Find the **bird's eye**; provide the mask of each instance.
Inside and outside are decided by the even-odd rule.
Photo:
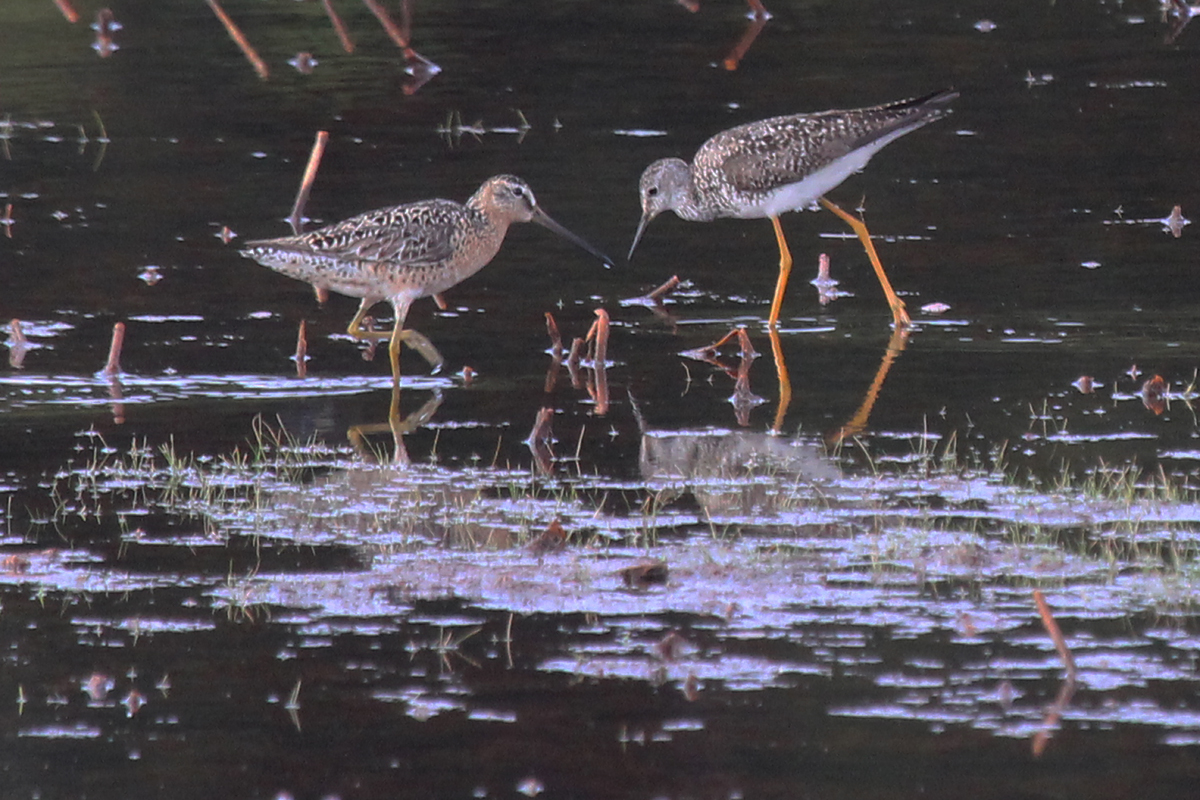
[[[659,191],[658,187],[650,187],[647,191],[647,196],[652,197],[656,196]]]
[[[518,186],[515,186],[511,188],[513,193],[516,197],[523,197],[525,193],[522,187]]]

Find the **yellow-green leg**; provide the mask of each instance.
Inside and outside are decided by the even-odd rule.
[[[389,341],[389,357],[394,383],[399,384],[399,359],[402,342],[417,351],[430,365],[433,371],[437,372],[444,363],[444,359],[434,345],[422,334],[415,330],[402,328],[407,311],[407,304],[394,304],[396,321],[392,331],[383,331],[363,330],[362,320],[374,302],[364,298],[347,329],[348,335],[358,340]]]

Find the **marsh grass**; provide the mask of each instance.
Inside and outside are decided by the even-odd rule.
[[[48,487],[49,513],[29,513],[30,526],[49,525],[66,538],[81,525],[115,524],[122,542],[130,539],[140,519],[158,514],[199,527],[214,543],[235,533],[260,545],[263,536],[284,547],[336,542],[389,551],[436,546],[474,553],[525,546],[561,518],[572,548],[636,547],[651,556],[667,537],[721,548],[748,534],[770,541],[758,550],[765,563],[811,550],[814,540],[847,550],[841,568],[912,576],[920,583],[944,575],[975,574],[979,580],[1063,581],[1070,571],[1113,580],[1136,573],[1169,605],[1192,596],[1200,584],[1200,493],[1164,470],[1100,464],[1079,476],[1064,466],[1052,479],[1033,477],[1011,466],[1004,446],[984,455],[960,449],[956,434],[941,439],[924,430],[913,434],[909,458],[881,458],[862,440],[833,451],[843,477],[830,481],[810,480],[765,459],[699,482],[616,484],[578,469],[546,476],[530,468],[479,464],[453,470],[431,464],[400,468],[365,464],[353,449],[294,437],[283,426],[258,419],[244,445],[217,456],[181,452],[172,438],[158,445],[140,439],[119,450],[93,432],[77,458],[55,474]],[[223,592],[232,618],[253,618],[264,613],[253,600],[257,578],[253,567],[242,576],[229,575]],[[1049,424],[1044,413],[1031,412],[1037,424]]]

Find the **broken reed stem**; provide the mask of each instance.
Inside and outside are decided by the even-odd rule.
[[[593,372],[595,381],[588,381],[589,393],[594,401],[594,415],[599,416],[605,416],[610,408],[610,397],[607,379],[607,373],[605,363],[601,361],[595,365]]]
[[[323,130],[317,132],[310,154],[308,162],[290,215],[288,219],[295,235],[299,235],[301,231],[304,210],[308,200],[329,136],[328,132]]]
[[[10,321],[10,333],[12,341],[11,345],[24,346],[28,344],[22,329],[22,322],[15,318]]]
[[[401,16],[400,26],[403,36],[406,41],[411,41],[412,33],[412,25],[411,0],[401,0],[400,5],[400,18]]]
[[[354,52],[355,44],[349,35],[348,30],[340,17],[333,8],[330,0],[321,0],[324,8],[338,37],[345,52],[350,53]]]
[[[513,643],[512,632],[514,617],[514,613],[510,612],[508,618],[504,642],[505,646],[507,661],[507,665],[510,670],[513,666],[512,645]]]
[[[606,360],[609,329],[609,317],[605,309],[596,309],[595,313],[597,318],[588,334],[589,341],[595,333],[595,344],[592,356],[592,363],[594,374],[594,388],[591,392],[595,401],[595,414],[602,417],[608,412],[610,404],[606,370],[607,364]]]
[[[753,43],[764,28],[770,15],[757,0],[750,0],[750,5],[752,9],[751,22],[739,40],[734,46],[724,60],[723,65],[727,71],[735,71]]]
[[[106,364],[102,372],[105,376],[112,377],[117,375],[121,372],[120,359],[125,333],[125,325],[122,321],[114,324],[108,359]]]
[[[15,318],[10,321],[10,339],[8,343],[9,353],[9,365],[15,369],[22,369],[24,358],[29,348],[28,342],[23,332],[21,321]]]
[[[597,318],[587,335],[587,340],[591,341],[595,336],[595,343],[592,353],[593,366],[598,368],[605,365],[609,330],[609,316],[605,309],[596,309],[595,313]]]
[[[547,331],[551,340],[550,354],[551,358],[551,363],[547,370],[546,378],[544,384],[544,393],[548,394],[552,392],[555,386],[559,369],[561,365],[564,352],[560,333],[556,321],[550,312],[545,312]]]
[[[663,296],[675,289],[681,282],[677,275],[673,275],[670,279],[649,293],[647,298],[655,302],[661,302]]]
[[[306,320],[302,320],[299,326],[295,356],[297,375],[300,379],[306,377],[307,369],[307,351],[306,328]]]
[[[262,80],[266,80],[269,75],[268,66],[258,54],[237,25],[225,12],[217,0],[205,0],[225,27],[229,36],[236,43]]]
[[[740,326],[731,330],[718,340],[696,351],[701,354],[702,359],[715,357],[718,353],[719,349],[731,341],[733,338],[739,338],[740,342],[745,335],[744,343],[749,341],[744,328]]]
[[[577,337],[573,339],[566,361],[566,364],[571,382],[573,388],[581,388],[583,384],[580,372],[580,364],[586,345],[584,339]]]
[[[585,341],[581,338],[576,337],[573,341],[568,356],[567,361],[568,367],[574,370],[578,369],[584,349]]]
[[[1073,680],[1077,673],[1075,662],[1058,625],[1047,602],[1041,590],[1035,589],[1033,595],[1036,604],[1043,624],[1054,644],[1069,676]]]
[[[550,407],[543,407],[539,409],[527,441],[536,444],[540,443],[544,444],[552,441],[551,421],[554,413],[554,409]]]
[[[114,31],[115,19],[111,9],[103,8],[97,12],[96,20],[93,27],[97,33],[93,47],[101,58],[107,58],[118,49],[111,38]]]
[[[738,338],[741,351],[740,353],[742,360],[748,362],[758,357],[758,353],[753,346],[745,327],[739,327],[737,331]]]
[[[398,47],[407,52],[410,48],[408,38],[405,33],[390,17],[386,10],[375,0],[363,0],[364,4],[378,20],[388,35]]]
[[[55,4],[66,20],[70,23],[75,23],[79,20],[79,15],[72,6],[69,0],[54,0]]]
[[[552,355],[556,358],[560,358],[562,351],[562,338],[555,320],[553,316],[550,312],[545,312],[547,331],[551,340],[551,347]]]

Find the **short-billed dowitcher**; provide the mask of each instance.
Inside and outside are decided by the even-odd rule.
[[[848,222],[864,244],[891,308],[897,328],[911,323],[902,301],[895,295],[875,251],[864,223],[822,197],[864,166],[875,153],[896,139],[948,113],[948,104],[959,95],[953,91],[942,91],[927,96],[872,107],[783,116],[745,124],[716,134],[700,147],[690,164],[678,158],[661,159],[651,164],[641,175],[639,191],[643,213],[630,250],[630,258],[650,221],[668,209],[687,221],[710,221],[717,218],[771,218],[780,251],[780,272],[767,324],[776,326],[792,261],[778,218],[783,212],[813,208],[818,202]]]
[[[438,295],[482,269],[497,253],[512,222],[537,222],[611,266],[612,260],[553,220],[539,207],[529,186],[521,179],[507,174],[490,177],[465,204],[443,199],[427,200],[371,211],[302,235],[248,242],[242,254],[274,270],[317,287],[363,299],[347,331],[354,339],[389,339],[389,352],[394,382],[399,382],[399,357],[401,341],[418,350],[437,371],[443,358],[422,334],[403,327],[409,308],[416,299]],[[373,305],[388,300],[396,314],[392,332],[363,330],[362,319]]]

